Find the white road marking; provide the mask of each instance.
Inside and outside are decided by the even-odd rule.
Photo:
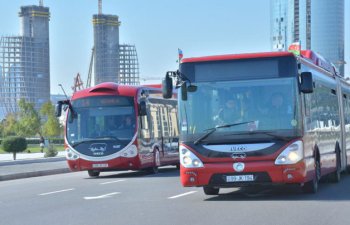
[[[72,191],[75,189],[73,188],[69,189],[59,190],[58,191],[50,192],[40,194],[38,195],[43,196],[53,194],[59,193],[63,192]]]
[[[117,181],[113,181],[101,183],[99,184],[102,185],[114,183],[126,181],[124,180],[115,180]]]
[[[192,194],[196,193],[198,191],[191,191],[189,192],[188,192],[174,196],[170,197],[167,198],[169,199],[173,199],[181,197]]]
[[[121,193],[119,192],[114,192],[112,193],[111,193],[99,196],[89,197],[84,197],[85,200],[92,200],[99,199],[108,198],[114,195],[119,194]]]

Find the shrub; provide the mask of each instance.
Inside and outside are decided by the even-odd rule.
[[[13,159],[16,160],[16,153],[19,152],[23,152],[27,147],[27,143],[25,138],[16,136],[14,137],[8,137],[2,140],[2,147],[5,152],[13,153]]]
[[[57,156],[58,153],[54,145],[50,144],[47,151],[46,151],[44,156],[45,158],[49,157],[53,157]]]
[[[50,143],[55,144],[62,144],[63,146],[64,142],[64,139],[62,138],[49,138],[50,142]],[[37,144],[38,146],[40,143],[40,138],[27,138],[27,143],[33,145]],[[44,139],[48,139],[47,137]]]

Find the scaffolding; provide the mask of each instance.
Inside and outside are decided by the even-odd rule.
[[[50,101],[50,70],[49,43],[48,32],[49,10],[47,7],[37,6],[22,6],[19,15],[21,18],[21,35],[17,36],[2,36],[0,40],[0,67],[1,71],[0,76],[0,116],[6,116],[1,114],[15,113],[18,112],[18,106],[17,104],[20,99],[24,99],[28,102],[33,103],[36,110],[39,110],[44,103]]]
[[[119,61],[120,66],[119,75],[119,83],[121,84],[134,85],[138,85],[140,84],[139,77],[139,65],[137,53],[135,45],[125,44],[121,45],[119,45],[119,56],[120,60]]]

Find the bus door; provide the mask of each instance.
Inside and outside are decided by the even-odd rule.
[[[345,105],[343,103],[343,99],[344,97],[342,91],[342,87],[340,79],[336,77],[337,84],[337,88],[339,107],[340,126],[340,143],[341,153],[341,165],[342,169],[340,170],[345,170],[347,165],[346,152],[346,135],[345,128],[344,113],[344,109]]]
[[[168,109],[168,113],[169,133],[170,144],[169,155],[169,159],[174,162],[178,162],[179,158],[179,134],[178,123],[177,110],[176,105],[171,105],[166,109]]]
[[[159,111],[161,120],[162,138],[162,148],[164,156],[164,160],[167,162],[171,161],[171,153],[170,155],[171,149],[171,142],[169,124],[169,117],[167,107],[165,104],[163,104],[158,108],[160,109]]]
[[[150,99],[150,115],[151,127],[152,147],[157,146],[158,149],[160,154],[160,161],[162,165],[166,160],[165,159],[165,154],[163,144],[163,137],[161,112],[161,108],[158,103],[154,102],[151,102],[154,100]]]

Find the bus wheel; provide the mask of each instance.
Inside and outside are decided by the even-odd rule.
[[[337,150],[336,157],[336,171],[331,174],[330,177],[330,181],[336,183],[340,182],[341,176],[341,169],[340,156],[340,152],[341,151]]]
[[[216,188],[205,186],[204,185],[203,190],[206,195],[217,195],[219,194],[219,190],[221,189],[217,188]]]
[[[159,171],[158,167],[160,166],[160,154],[158,149],[155,149],[154,152],[154,165],[152,167],[148,168],[148,172],[149,172],[153,174],[157,174]]]
[[[302,186],[302,189],[304,193],[311,193],[313,194],[317,192],[318,190],[319,181],[321,177],[321,174],[320,163],[318,159],[316,159],[315,162],[315,177],[310,181],[306,183]]]
[[[92,170],[88,170],[88,173],[90,177],[98,177],[100,175],[100,171]]]
[[[347,166],[346,169],[346,171],[349,175],[350,173],[350,166]]]

